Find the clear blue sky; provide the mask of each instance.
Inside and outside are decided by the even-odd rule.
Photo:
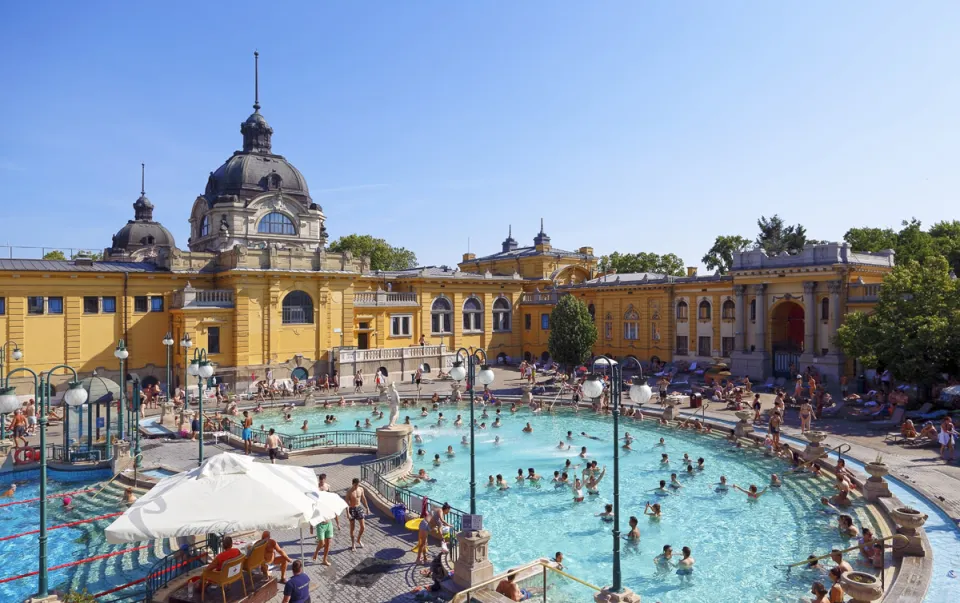
[[[802,222],[814,238],[839,239],[850,225],[894,226],[913,215],[925,223],[956,218],[960,185],[960,2],[629,2],[390,1],[372,2],[7,2],[0,28],[3,126],[0,135],[4,244],[103,248],[132,214],[139,191],[140,161],[147,163],[147,191],[161,220],[185,249],[189,208],[213,171],[240,146],[239,124],[253,109],[252,50],[261,51],[261,110],[275,130],[273,145],[305,174],[315,201],[325,209],[329,234],[370,233],[415,251],[422,264],[455,264],[468,245],[479,255],[497,251],[510,223],[520,244],[530,244],[543,216],[555,246],[568,249],[590,244],[598,252],[673,252],[695,266],[717,234],[755,235],[757,216],[779,213],[789,222]]]

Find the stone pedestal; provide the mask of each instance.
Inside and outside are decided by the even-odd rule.
[[[681,404],[681,400],[673,396],[669,396],[664,402],[664,409],[662,415],[663,420],[671,421],[675,419],[676,407]]]
[[[458,400],[462,398],[461,390],[461,386],[460,382],[454,381],[451,384],[451,398],[454,400]]]
[[[752,425],[751,420],[755,414],[751,411],[736,411],[735,414],[739,420],[734,429],[734,435],[738,438],[746,438],[752,430]]]
[[[803,459],[809,462],[818,460],[827,456],[827,450],[822,446],[822,442],[829,436],[826,432],[816,431],[811,431],[804,434],[805,439],[809,442],[802,453]]]
[[[412,449],[410,440],[413,429],[412,425],[397,424],[392,426],[379,428],[376,430],[377,438],[377,458],[397,453],[404,449],[404,442],[408,450]]]
[[[871,476],[864,484],[862,493],[868,501],[874,502],[880,498],[887,498],[892,496],[887,482],[882,478],[889,473],[885,464],[873,462],[865,465],[865,469]]]
[[[166,427],[173,428],[175,427],[175,421],[174,404],[169,402],[165,402],[160,404],[160,411],[159,424]]]
[[[36,597],[31,597],[26,600],[26,603],[58,603],[61,601],[56,594],[49,594],[48,596],[40,598]]]
[[[908,540],[905,546],[893,546],[894,557],[913,556],[925,556],[921,528],[929,516],[909,507],[900,507],[890,511],[890,515],[897,526],[897,533],[906,537]]]
[[[529,405],[533,401],[532,386],[528,385],[521,385],[522,394],[519,402],[523,405]]]
[[[490,532],[484,530],[476,532],[462,532],[457,535],[458,547],[458,557],[454,565],[454,573],[453,580],[456,585],[463,589],[469,588],[492,579],[494,575],[494,568],[488,557],[488,544],[491,538]]]
[[[625,587],[619,592],[612,592],[606,587],[594,596],[595,603],[641,603],[641,597]]]

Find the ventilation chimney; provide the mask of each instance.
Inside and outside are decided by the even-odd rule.
[[[688,267],[686,268],[687,272],[687,277],[696,277],[697,275],[697,267]]]

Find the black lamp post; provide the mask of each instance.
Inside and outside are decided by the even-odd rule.
[[[198,411],[199,433],[198,466],[203,464],[204,457],[204,441],[203,426],[204,422],[203,413],[203,381],[213,376],[214,372],[213,366],[207,359],[207,352],[205,348],[197,348],[194,352],[194,356],[192,361],[188,367],[188,373],[198,378]]]
[[[474,391],[475,381],[479,381],[481,385],[487,386],[493,383],[495,376],[487,362],[487,357],[485,351],[481,349],[474,349],[460,348],[456,354],[456,359],[450,373],[451,377],[460,383],[466,376],[467,382],[467,388],[470,398],[470,515],[476,514],[475,440],[474,411],[475,396]],[[479,363],[481,371],[476,375],[476,367]],[[467,363],[467,367],[462,366],[465,360]]]
[[[14,361],[19,361],[24,356],[17,342],[10,340],[0,346],[0,383],[6,383],[5,379],[4,368],[6,358],[7,348],[12,343],[14,348],[10,355]],[[0,415],[0,440],[6,439],[6,435],[5,431],[6,425],[6,413]]]

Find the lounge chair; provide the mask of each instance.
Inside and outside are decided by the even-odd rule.
[[[830,418],[834,418],[840,414],[842,410],[844,410],[846,405],[845,401],[841,400],[834,405],[830,407],[824,408],[821,413],[821,417]]]
[[[922,419],[924,415],[931,412],[933,408],[933,404],[929,402],[925,403],[917,410],[906,413],[906,417],[912,419]]]
[[[242,585],[245,598],[246,596],[246,584],[243,578],[242,567],[241,567],[245,557],[240,555],[223,563],[222,568],[218,571],[207,568],[203,569],[200,587],[201,589],[201,602],[205,600],[206,584],[214,584],[220,587],[223,599],[223,603],[227,603],[225,591],[225,587],[234,583],[240,581]]]
[[[904,419],[905,410],[902,406],[898,406],[894,410],[892,415],[889,420],[871,421],[868,422],[868,428],[873,429],[879,428],[884,429],[891,427],[899,427]]]
[[[762,391],[764,390],[769,392],[773,390],[775,386],[775,379],[772,377],[770,377],[762,384],[754,387],[753,389],[757,391]]]

